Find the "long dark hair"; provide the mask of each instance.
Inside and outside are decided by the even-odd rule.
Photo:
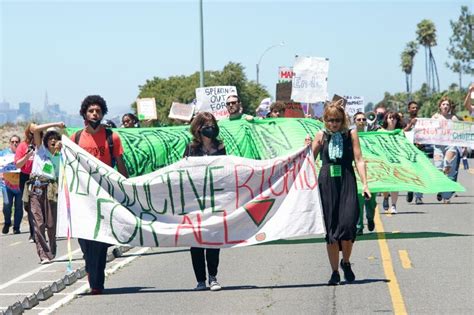
[[[196,149],[201,150],[203,145],[202,136],[200,132],[201,128],[206,124],[211,123],[215,127],[219,133],[219,127],[215,118],[211,113],[207,112],[200,112],[194,117],[190,127],[190,131],[193,136],[192,142],[191,143],[191,147],[196,150]],[[212,138],[212,145],[216,150],[222,142],[222,141],[217,138]]]
[[[402,129],[403,125],[402,121],[401,120],[400,114],[397,112],[392,111],[388,111],[385,115],[383,121],[382,128],[386,129],[388,126],[388,117],[391,116],[396,119],[397,119],[397,122],[395,126],[395,129]]]

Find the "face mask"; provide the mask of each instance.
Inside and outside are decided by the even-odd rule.
[[[201,131],[200,131],[202,135],[208,138],[210,138],[212,139],[217,137],[218,135],[218,130],[213,126],[209,126],[201,128]]]
[[[97,129],[101,123],[101,120],[88,120],[87,122],[89,126],[91,126],[92,129]]]

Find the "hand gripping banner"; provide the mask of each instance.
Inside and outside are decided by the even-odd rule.
[[[233,156],[188,157],[146,175],[126,179],[116,171],[93,157],[63,135],[63,162],[58,203],[58,236],[65,236],[69,228],[72,236],[114,244],[125,244],[133,246],[157,246],[166,247],[187,246],[215,248],[245,246],[283,238],[324,233],[324,228],[315,166],[312,154],[306,147],[291,154],[267,160],[254,160]]]

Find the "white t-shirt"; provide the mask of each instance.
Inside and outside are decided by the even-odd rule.
[[[59,156],[54,156],[45,148],[43,144],[42,144],[37,151],[34,156],[33,164],[32,169],[32,173],[31,171],[32,176],[36,175],[37,176],[43,176],[53,180],[58,177],[59,169]]]

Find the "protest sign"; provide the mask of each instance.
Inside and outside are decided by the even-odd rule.
[[[314,103],[327,100],[328,98],[327,83],[328,76],[329,60],[325,58],[313,57],[305,57],[297,56],[293,67],[294,77],[293,75],[291,98],[294,101],[299,102]]]
[[[228,118],[229,114],[226,108],[226,99],[228,95],[238,95],[235,86],[214,86],[212,87],[208,87],[196,88],[196,112],[211,112],[217,120]]]
[[[140,98],[136,100],[137,106],[137,116],[139,120],[142,120],[157,119],[157,115],[155,98]]]
[[[259,117],[266,117],[266,116],[270,111],[270,107],[272,103],[271,98],[266,98],[262,100],[256,110],[256,115]]]
[[[95,240],[111,244],[126,244],[132,246],[180,247],[187,246],[214,248],[247,246],[284,238],[325,233],[314,161],[310,150],[303,148],[290,155],[270,160],[258,161],[232,156],[189,157],[152,173],[134,178],[125,178],[116,171],[90,155],[67,137],[63,137],[62,160],[58,198],[58,236],[66,236],[69,230],[73,237]]]
[[[413,130],[414,134],[414,142],[422,144],[447,145],[474,148],[474,123],[470,122],[457,121],[441,119],[425,118],[417,118],[417,121]]]
[[[278,83],[291,82],[294,74],[293,73],[293,68],[291,67],[280,66],[279,68],[278,79]]]
[[[0,173],[15,172],[19,172],[20,170],[16,168],[16,166],[14,162],[14,156],[15,156],[10,149],[5,149],[0,151]]]
[[[424,153],[411,144],[399,131],[393,133],[387,132],[371,132],[359,133],[363,157],[367,162],[369,187],[372,192],[397,191],[413,191],[431,193],[442,191],[463,191],[463,187],[458,183],[452,181],[436,169],[426,157]],[[306,118],[280,118],[278,119],[266,119],[249,122],[243,119],[231,121],[227,120],[219,122],[220,132],[219,136],[225,143],[227,154],[237,156],[260,160],[273,158],[288,155],[302,147],[305,139],[308,134],[313,138],[316,133],[324,127],[320,121]],[[124,150],[124,158],[127,169],[131,177],[149,173],[181,160],[186,146],[191,139],[188,126],[157,128],[122,128],[114,130],[120,136]],[[68,135],[78,129],[67,129]]]
[[[276,88],[276,100],[279,101],[291,101],[292,82],[286,82],[284,83],[277,83]]]
[[[173,102],[171,108],[170,107],[170,112],[168,117],[172,119],[176,119],[188,122],[191,121],[192,117],[193,117],[194,111],[195,106],[191,104],[186,104],[175,102]]]
[[[345,108],[346,113],[348,114],[349,118],[353,117],[355,113],[360,112],[364,113],[364,98],[359,96],[344,96],[344,100],[345,98],[347,100]]]

